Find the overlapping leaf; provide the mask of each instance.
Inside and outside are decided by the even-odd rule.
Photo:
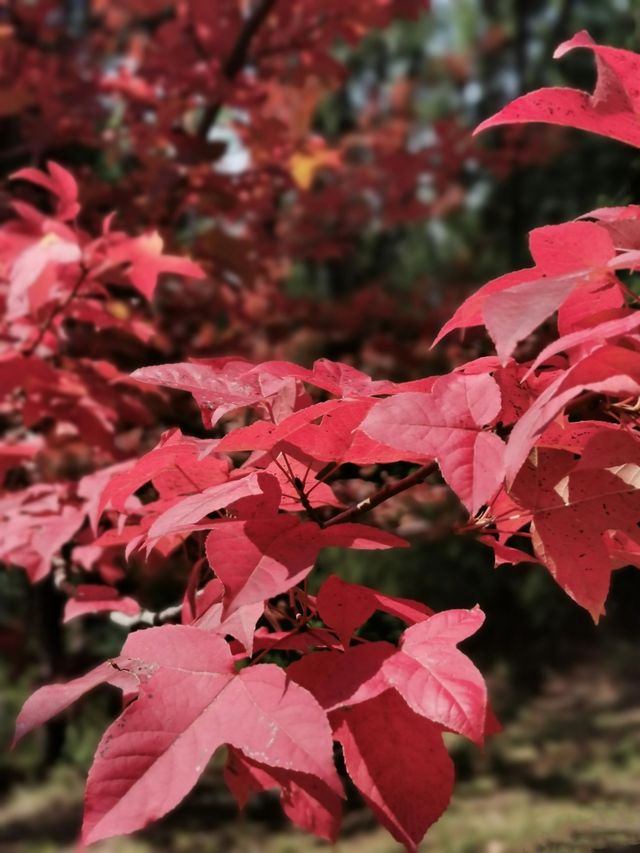
[[[579,461],[569,451],[537,448],[515,481],[511,492],[520,505],[531,514],[534,551],[562,588],[579,604],[587,609],[596,621],[602,615],[613,568],[620,565],[620,550],[614,563],[611,553],[610,532],[619,532],[633,538],[637,533],[637,526],[640,515],[640,444],[633,434],[618,431],[604,430],[594,434],[587,444]]]
[[[497,434],[484,430],[497,416],[501,408],[500,392],[494,380],[488,375],[469,376],[452,374],[438,379],[429,393],[402,393],[386,399],[375,405],[362,423],[361,430],[371,438],[401,452],[406,460],[436,459],[445,478],[472,514],[489,500],[497,490],[502,479],[504,446]]]

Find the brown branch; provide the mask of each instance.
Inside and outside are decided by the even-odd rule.
[[[434,461],[418,468],[415,472],[400,480],[385,485],[374,494],[359,503],[355,504],[331,518],[322,525],[325,528],[352,520],[367,512],[392,497],[407,490],[420,483],[437,470],[437,465]]]
[[[223,65],[222,72],[224,78],[228,81],[233,81],[244,67],[248,59],[252,42],[276,4],[278,0],[262,0],[256,6],[245,22],[236,42]],[[199,122],[197,133],[204,140],[210,128],[215,122],[223,105],[222,101],[218,100],[207,106]]]

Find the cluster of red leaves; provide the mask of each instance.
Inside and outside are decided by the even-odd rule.
[[[20,737],[99,684],[108,683],[123,691],[124,712],[103,736],[88,778],[83,836],[85,843],[137,829],[168,812],[189,792],[217,747],[228,746],[225,779],[241,806],[252,791],[280,788],[284,810],[295,823],[329,840],[337,837],[344,791],[333,761],[333,740],[340,744],[347,772],[383,825],[410,851],[447,806],[454,776],[441,734],[450,730],[479,743],[495,729],[482,676],[456,645],[479,629],[484,617],[478,609],[441,612],[332,577],[312,596],[305,581],[323,547],[379,549],[407,545],[394,534],[355,521],[369,510],[439,471],[500,563],[533,559],[509,541],[514,535],[529,535],[535,556],[573,599],[597,619],[603,612],[612,570],[640,559],[640,443],[636,428],[640,379],[640,325],[635,296],[618,276],[640,266],[640,207],[595,210],[578,221],[536,229],[530,236],[534,266],[495,279],[469,298],[440,333],[485,325],[499,355],[466,363],[447,375],[409,382],[375,381],[350,366],[320,359],[309,369],[287,362],[220,358],[140,368],[128,379],[110,365],[61,358],[55,349],[75,311],[88,311],[94,324],[119,324],[110,307],[113,289],[126,284],[150,297],[159,272],[198,276],[198,266],[163,254],[157,234],[131,238],[105,225],[95,240],[74,225],[78,207],[76,186],[68,172],[51,163],[47,174],[30,170],[17,175],[53,191],[59,203],[51,218],[21,204],[1,233],[5,311],[2,387],[6,407],[17,423],[15,444],[2,448],[3,468],[28,465],[38,446],[20,433],[37,424],[90,434],[108,466],[73,483],[49,482],[7,491],[2,501],[2,559],[25,567],[35,581],[46,573],[62,546],[83,582],[69,585],[73,600],[68,616],[103,610],[137,613],[139,602],[118,592],[123,570],[116,555],[183,555],[189,566],[183,600],[172,613],[182,621],[130,634],[119,656],[68,684],[43,687],[26,702],[17,724]],[[594,96],[552,89],[523,98],[490,122],[544,120],[597,130],[635,144],[638,57],[621,50],[594,47],[584,34],[565,44],[596,50],[600,76]],[[215,438],[197,439],[172,430],[148,453],[122,462],[111,429],[116,419],[140,423],[143,393],[159,394],[157,386],[191,393]],[[339,485],[344,470],[400,462],[419,468],[351,506],[341,505]],[[365,639],[358,631],[380,609],[406,625],[398,645]],[[532,333],[556,323],[551,342],[531,358]],[[274,25],[259,44],[276,65],[279,30]],[[124,333],[144,335],[144,321],[130,317],[117,328]],[[293,40],[296,16],[279,21]],[[197,19],[198,39],[215,38]],[[383,16],[396,4],[379,2],[374,9]],[[304,58],[295,73],[308,74]]]
[[[424,133],[417,106],[422,82],[413,78],[354,82],[358,101],[349,130],[324,138],[313,121],[324,100],[347,81],[350,73],[333,49],[336,39],[354,46],[373,30],[400,18],[412,20],[429,8],[428,0],[297,0],[294,10],[287,0],[135,0],[86,0],[76,14],[60,0],[8,4],[8,20],[0,29],[0,119],[7,134],[8,163],[35,162],[70,151],[82,186],[85,222],[95,228],[98,211],[117,210],[127,231],[159,228],[175,253],[183,236],[207,271],[207,280],[163,295],[163,340],[152,341],[161,351],[179,353],[241,353],[257,360],[274,351],[298,359],[302,350],[319,356],[332,332],[350,354],[365,341],[367,365],[384,364],[391,348],[400,364],[415,358],[412,343],[424,332],[425,293],[415,294],[418,311],[390,311],[379,291],[379,272],[358,276],[359,300],[335,287],[329,310],[317,300],[290,299],[280,284],[299,265],[334,262],[352,252],[360,237],[445,214],[462,206],[465,197],[463,175],[473,162],[504,172],[515,162],[516,154],[495,153],[474,144],[466,129],[452,118],[438,120]],[[539,144],[536,151],[520,146],[518,156],[532,161],[548,148]]]

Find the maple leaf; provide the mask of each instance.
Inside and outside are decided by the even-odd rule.
[[[241,809],[244,808],[251,793],[280,788],[283,811],[293,823],[303,829],[331,842],[336,841],[340,826],[342,803],[339,796],[315,777],[281,768],[267,767],[249,759],[238,750],[231,747],[224,773],[225,782],[235,797]]]
[[[102,664],[86,675],[67,684],[42,687],[27,700],[17,721],[16,740],[64,709],[90,689],[108,682],[137,695],[103,737],[90,772],[86,790],[83,841],[87,843],[138,829],[169,811],[190,791],[218,746],[232,745],[250,759],[273,768],[308,775],[339,799],[344,795],[333,762],[330,728],[325,714],[309,691],[288,680],[284,671],[269,663],[247,668],[236,674],[228,644],[220,637],[190,626],[163,626],[131,634],[116,661]]]
[[[269,415],[271,406],[284,389],[296,386],[289,370],[283,377],[270,372],[268,364],[255,366],[243,359],[223,358],[204,362],[168,364],[137,369],[132,375],[137,381],[162,385],[191,393],[201,409],[206,427],[213,427],[224,414],[246,407],[256,407],[264,403],[268,403],[264,414]]]
[[[453,610],[439,612],[416,623],[404,632],[399,651],[386,641],[350,646],[344,651],[324,651],[306,656],[288,667],[289,676],[310,690],[325,710],[331,711],[365,702],[390,688],[394,688],[415,713],[443,727],[464,735],[477,743],[482,742],[487,726],[487,692],[482,676],[472,662],[455,646],[479,629],[485,619],[478,607],[471,610]]]
[[[579,348],[579,355],[578,360],[603,345],[616,338],[628,335],[636,331],[640,325],[640,311],[635,311],[619,317],[602,322],[560,337],[548,345],[535,359],[524,376],[524,381],[542,364],[561,352],[567,353]],[[637,336],[635,340],[640,341]]]
[[[295,152],[290,159],[289,166],[294,181],[302,190],[309,190],[313,183],[316,173],[326,169],[339,170],[341,163],[341,155],[339,151],[325,147],[322,141],[313,145],[309,144],[306,149]],[[315,138],[310,142],[316,142]]]
[[[537,448],[529,461],[522,468],[512,487],[511,494],[521,507],[532,515],[532,540],[535,554],[548,569],[562,588],[579,604],[589,611],[595,621],[602,615],[614,564],[611,559],[607,537],[610,531],[623,533],[631,537],[637,534],[637,522],[640,515],[640,444],[634,435],[627,432],[605,430],[595,434],[587,443],[577,463],[573,453],[561,450]]]
[[[468,658],[456,648],[457,644],[477,631],[484,622],[484,615],[478,607],[471,610],[451,610],[440,612],[404,631],[400,651],[383,663],[384,678],[397,690],[414,712],[463,735],[480,744],[484,738],[487,706],[487,693],[482,675]]]
[[[141,609],[139,603],[129,596],[121,596],[115,588],[97,584],[80,584],[75,588],[73,597],[66,602],[64,611],[63,622],[66,623],[83,615],[114,611],[131,616],[137,615]]]
[[[301,522],[297,517],[278,515],[240,521],[221,522],[215,525],[206,542],[206,550],[209,563],[225,587],[224,606],[226,615],[240,607],[266,600],[286,591],[305,578],[312,569],[319,552],[323,547],[348,547],[360,549],[382,549],[408,546],[405,540],[375,528],[357,524],[342,524],[324,529],[312,522]]]
[[[370,618],[376,610],[381,610],[397,617],[411,624],[422,620],[433,614],[432,610],[418,602],[388,596],[374,589],[356,584],[348,583],[335,576],[331,576],[324,582],[317,596],[317,606],[319,615],[325,623],[336,631],[343,646],[346,649],[354,632]]]
[[[359,428],[370,438],[400,451],[406,461],[430,459],[437,460],[443,476],[470,512],[474,513],[496,493],[502,478],[504,445],[499,437],[482,429],[495,419],[501,408],[500,391],[494,380],[487,375],[468,376],[454,374],[437,379],[429,393],[407,392],[390,397],[375,404]]]
[[[108,507],[124,513],[127,499],[147,482],[152,482],[160,495],[177,496],[222,483],[229,479],[230,465],[228,459],[211,454],[215,450],[216,442],[189,438],[177,430],[165,434],[157,446],[132,464],[114,472],[102,490],[97,509],[98,516]]]
[[[195,611],[189,619],[187,615],[188,612],[183,605],[183,623],[190,623],[202,629],[211,631],[224,637],[231,636],[238,640],[249,655],[253,654],[257,622],[264,612],[264,603],[260,602],[246,605],[238,608],[229,615],[224,614],[224,606],[223,602],[225,590],[219,578],[213,578],[196,594]]]
[[[159,275],[166,273],[197,279],[205,278],[206,274],[200,265],[187,258],[163,254],[164,242],[158,231],[150,231],[136,238],[120,237],[109,245],[107,266],[115,266],[126,264],[125,272],[132,285],[149,300],[153,297],[156,288]]]
[[[72,174],[54,161],[48,161],[47,166],[48,173],[32,168],[23,168],[12,174],[11,179],[28,181],[44,188],[57,197],[57,206],[56,217],[62,221],[74,220],[80,211],[80,206],[78,202],[78,186]]]
[[[286,361],[269,361],[254,365],[240,358],[222,358],[199,362],[171,364],[140,368],[132,374],[135,379],[147,383],[163,385],[191,393],[203,411],[206,426],[214,426],[223,415],[244,407],[260,408],[266,402],[265,413],[278,427],[286,418],[273,418],[273,406],[279,395],[288,388],[295,388],[296,383],[303,382],[322,389],[347,400],[397,393],[404,390],[423,390],[433,382],[429,379],[403,383],[396,383],[385,380],[375,380],[349,365],[324,359],[316,360],[311,370]],[[275,428],[273,424],[254,425],[254,430],[243,434],[252,435],[257,431],[262,437]],[[233,441],[241,431],[236,430],[229,440]],[[262,445],[256,444],[251,449],[258,449]]]
[[[571,296],[581,289],[579,304],[584,304],[586,291],[591,297],[590,308],[592,312],[605,307],[619,307],[623,302],[622,290],[614,275],[615,270],[627,262],[617,257],[614,244],[607,230],[596,223],[578,221],[534,229],[529,236],[530,251],[535,262],[534,267],[507,274],[491,281],[469,297],[444,326],[434,341],[434,345],[452,330],[477,325],[485,325],[495,344],[501,363],[506,364],[515,347],[559,308],[559,322],[570,328],[577,323],[576,308]]]
[[[427,830],[447,808],[454,783],[454,767],[443,742],[438,726],[413,712],[394,690],[387,690],[376,697],[347,709],[333,712],[331,719],[335,737],[341,744],[348,774],[382,824],[409,851],[415,851]]]
[[[35,691],[25,702],[16,720],[15,731],[13,742],[14,746],[29,732],[45,723],[50,719],[63,711],[79,699],[86,693],[100,685],[119,680],[119,674],[113,667],[110,661],[105,661],[86,674],[67,683],[46,685]],[[135,685],[135,678],[131,676],[131,685]]]
[[[524,562],[531,562],[535,559],[531,555],[517,548],[504,544],[499,538],[497,539],[492,536],[487,535],[478,537],[478,540],[489,547],[493,551],[494,557],[494,564],[496,568],[505,564],[518,564]]]
[[[74,505],[66,489],[54,486],[38,485],[19,492],[9,493],[0,499],[0,519],[4,530],[0,551],[0,559],[8,565],[16,565],[22,567],[32,583],[42,580],[50,572],[54,556],[79,530],[85,519],[84,508]]]
[[[274,456],[284,451],[304,460],[333,461],[347,455],[355,436],[357,428],[373,404],[373,400],[337,400],[333,399],[311,405],[290,415],[277,424],[258,421],[246,427],[237,429],[225,436],[218,446],[218,452],[229,452],[241,450],[257,450],[270,451]]]
[[[201,492],[179,499],[153,521],[148,531],[148,538],[151,540],[170,535],[190,531],[196,523],[210,513],[220,510],[244,498],[267,496],[268,501],[278,507],[280,498],[280,488],[276,479],[268,473],[250,473],[243,477],[214,485]]]
[[[582,31],[555,49],[554,58],[560,58],[575,48],[583,48],[593,51],[596,57],[597,81],[593,94],[567,88],[550,88],[533,91],[516,99],[495,115],[481,123],[475,133],[503,124],[537,122],[566,126],[588,131],[640,147],[640,130],[639,126],[640,96],[637,85],[637,80],[640,73],[640,57],[636,54],[625,50],[597,45],[586,31]]]
[[[37,311],[55,297],[60,277],[65,268],[71,265],[75,265],[80,261],[82,254],[81,250],[75,239],[59,235],[51,231],[21,253],[14,260],[10,275],[10,285],[7,303],[8,319],[15,319]]]
[[[166,626],[141,632],[142,640],[128,639],[118,665],[126,672],[133,672],[141,679],[138,697],[103,736],[88,778],[82,836],[85,843],[139,829],[177,805],[196,782],[216,748],[228,743],[260,763],[314,776],[339,797],[343,790],[333,764],[330,729],[323,711],[309,692],[289,681],[283,671],[270,663],[247,668],[235,675],[229,650],[223,639],[196,628],[184,626]]]
[[[613,345],[605,345],[597,349],[566,371],[561,372],[554,381],[549,384],[514,427],[509,438],[505,455],[505,461],[507,481],[512,482],[534,444],[537,437],[552,419],[561,412],[568,403],[584,391],[615,395],[640,395],[640,353]]]
[[[288,666],[287,671],[288,676],[311,692],[322,707],[328,712],[352,706],[368,700],[393,687],[386,678],[383,667],[385,662],[397,653],[397,647],[385,641],[378,641],[352,645],[343,651],[333,650],[324,650],[306,655]]]
[[[392,394],[405,390],[422,390],[431,380],[427,379],[398,383],[387,380],[374,380],[365,373],[348,364],[323,358],[315,360],[311,370],[289,362],[272,361],[263,363],[253,368],[251,373],[264,374],[286,378],[295,378],[325,390],[334,395],[345,398],[353,398]]]

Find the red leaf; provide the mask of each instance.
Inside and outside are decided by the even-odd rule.
[[[346,767],[350,777],[380,821],[408,851],[415,851],[427,830],[441,815],[448,805],[454,783],[454,769],[437,726],[412,712],[394,690],[389,690],[366,702],[333,714],[334,736],[342,745]]]
[[[268,768],[249,759],[236,749],[229,747],[229,754],[224,773],[225,781],[238,802],[240,808],[244,808],[251,793],[279,787],[282,792],[281,799],[283,810],[289,819],[299,827],[331,842],[336,841],[340,826],[342,806],[341,798],[315,777],[278,768]]]
[[[150,300],[155,292],[159,275],[163,273],[169,273],[190,278],[201,279],[206,277],[204,270],[196,263],[187,258],[163,254],[164,242],[158,231],[152,231],[136,238],[123,238],[110,247],[108,253],[108,261],[110,265],[127,264],[126,274],[134,287]]]
[[[376,590],[343,581],[336,576],[331,576],[325,582],[318,593],[317,600],[318,613],[325,623],[336,631],[344,649],[348,646],[354,632],[368,620],[376,610],[382,610],[412,624],[425,619],[434,612],[422,604],[405,599],[399,599],[384,595]]]
[[[568,275],[577,271],[604,267],[616,256],[615,248],[611,237],[606,229],[595,223],[582,221],[576,221],[541,227],[531,230],[529,237],[529,248],[538,270],[548,277]]]
[[[558,59],[574,48],[586,48],[595,52],[598,74],[596,87],[593,94],[566,88],[542,89],[528,93],[516,99],[495,115],[481,123],[475,132],[504,124],[538,122],[572,127],[600,134],[640,148],[640,124],[639,120],[640,98],[636,82],[640,76],[640,58],[637,54],[624,50],[596,45],[585,30],[557,48],[554,57]]]
[[[540,395],[535,402],[515,425],[508,442],[505,456],[507,480],[512,482],[528,455],[537,437],[552,419],[563,410],[568,403],[584,391],[616,395],[640,395],[640,353],[611,345],[606,345],[596,350],[569,370],[560,374]]]
[[[521,470],[513,485],[512,494],[521,506],[533,515],[532,532],[534,551],[562,588],[579,604],[589,611],[596,622],[604,610],[604,605],[609,589],[611,572],[615,566],[610,557],[609,531],[619,531],[632,537],[637,533],[637,522],[640,517],[640,444],[632,433],[604,430],[591,437],[580,460],[576,463],[573,453],[551,449],[537,449],[531,460]]]
[[[80,208],[78,201],[78,187],[73,175],[54,161],[48,161],[47,166],[49,174],[33,168],[24,168],[12,174],[10,178],[25,180],[40,186],[57,196],[58,202],[56,217],[63,221],[74,219],[78,215]]]
[[[348,451],[356,435],[355,431],[373,404],[373,400],[331,400],[309,406],[292,414],[276,425],[261,421],[233,431],[223,438],[218,446],[218,452],[229,452],[243,450],[268,450],[275,454],[283,451],[310,460],[331,462],[349,456]]]
[[[207,538],[206,549],[210,565],[225,587],[225,614],[229,614],[243,606],[263,601],[285,592],[303,579],[312,569],[319,552],[323,547],[346,547],[375,549],[404,546],[406,542],[388,533],[364,525],[346,524],[324,529],[311,522],[300,522],[298,518],[285,515],[218,523]]]
[[[389,689],[390,685],[385,677],[384,663],[396,654],[396,647],[386,642],[373,642],[351,646],[344,652],[336,651],[322,651],[306,655],[286,668],[288,676],[311,692],[325,710],[330,711],[345,707],[350,707],[370,699]]]
[[[223,483],[229,479],[230,464],[227,459],[212,455],[216,442],[200,440],[184,436],[178,430],[164,435],[158,446],[122,470],[117,470],[112,478],[108,481],[101,494],[98,509],[98,516],[109,506],[120,512],[124,512],[126,500],[145,483],[152,482],[161,495],[176,496]]]
[[[524,562],[531,562],[536,559],[525,552],[513,547],[508,546],[491,536],[479,536],[479,541],[491,548],[494,553],[494,561],[495,567],[505,564],[516,564]]]

